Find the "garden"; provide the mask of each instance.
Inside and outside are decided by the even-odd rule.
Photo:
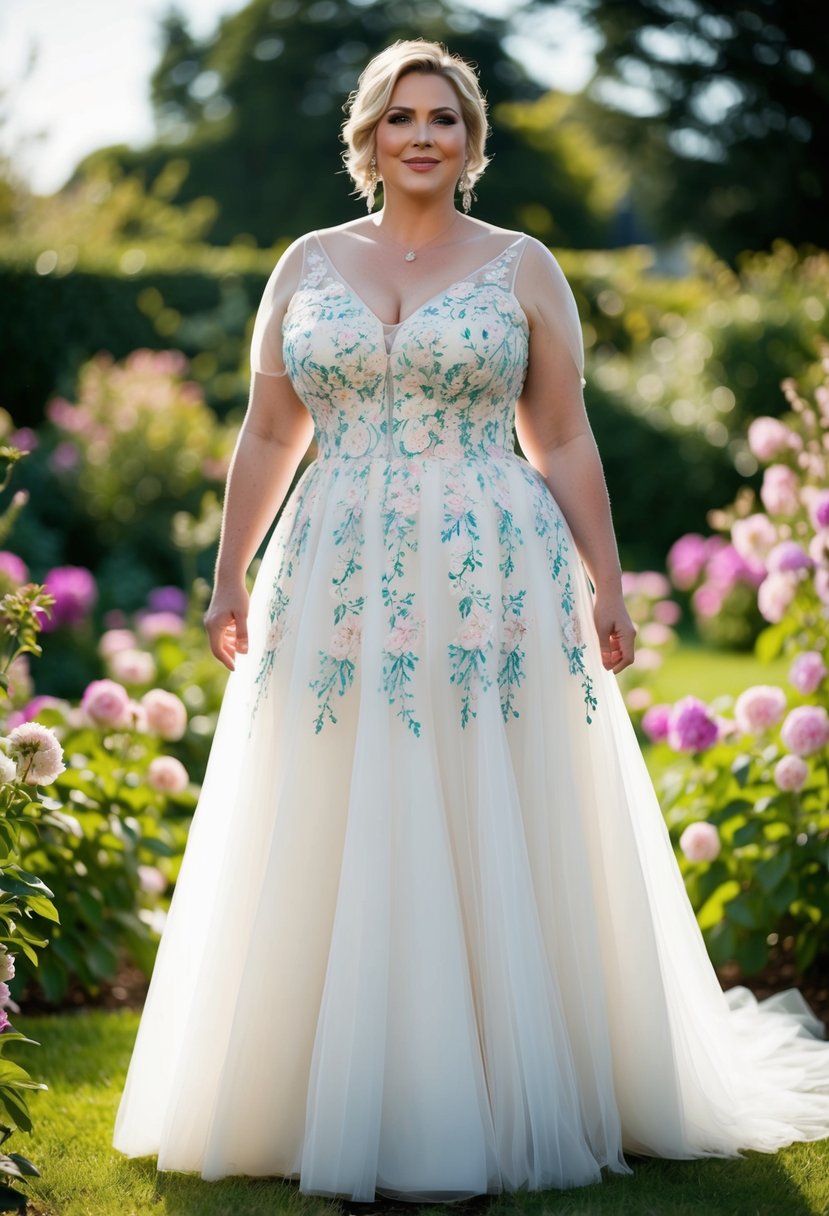
[[[111,1148],[112,1127],[141,1011],[198,799],[228,672],[210,654],[202,620],[210,595],[225,478],[247,398],[249,345],[256,306],[274,261],[296,233],[291,226],[264,241],[231,180],[219,182],[194,109],[189,140],[139,156],[107,148],[87,159],[67,189],[43,200],[10,179],[0,205],[0,341],[6,372],[0,433],[0,1209],[44,1216],[313,1212],[364,1208],[302,1195],[288,1181],[157,1174],[152,1158],[125,1159]],[[619,681],[652,775],[688,895],[723,987],[744,983],[761,997],[796,985],[825,1024],[829,1018],[829,253],[795,239],[791,225],[735,254],[733,225],[613,243],[613,149],[594,144],[591,106],[516,90],[495,108],[503,177],[493,179],[494,218],[537,234],[554,247],[576,295],[585,335],[587,408],[605,467],[623,563],[625,596],[637,629],[637,657]],[[815,1214],[829,1210],[829,1141],[737,1161],[667,1162],[631,1157],[637,1183],[617,1177],[599,1187],[469,1201],[462,1210],[513,1213]],[[251,5],[226,20],[256,74],[267,60],[262,40],[321,37],[288,6]],[[216,47],[185,41],[172,16],[155,87],[171,114]],[[510,191],[510,165],[538,184],[555,171],[592,202],[580,230],[566,192],[529,204]],[[238,62],[215,65],[239,114],[255,102],[239,87]],[[340,73],[351,71],[342,29],[330,18]],[[493,28],[480,34],[480,59],[502,45]],[[370,1211],[409,1210],[412,1206],[385,1200]]]

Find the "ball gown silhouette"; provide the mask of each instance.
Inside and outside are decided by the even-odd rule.
[[[250,647],[229,677],[202,790],[162,937],[114,1129],[113,1145],[127,1156],[157,1155],[157,1169],[196,1172],[206,1180],[241,1174],[295,1177],[302,1192],[371,1201],[377,1194],[436,1201],[504,1190],[578,1186],[632,1170],[624,1153],[670,1158],[729,1157],[829,1135],[829,1051],[820,1024],[796,989],[759,1003],[744,987],[722,994],[685,891],[666,828],[614,675],[603,668],[592,618],[592,588],[563,515],[541,474],[513,450],[513,420],[528,358],[528,323],[515,292],[518,269],[529,245],[543,262],[551,341],[562,342],[582,369],[579,314],[558,262],[531,237],[504,233],[494,257],[444,288],[396,326],[381,322],[341,273],[323,232],[304,236],[302,277],[282,322],[273,312],[274,271],[256,316],[252,357],[255,372],[287,375],[314,419],[317,454],[294,487],[268,544],[250,597]]]

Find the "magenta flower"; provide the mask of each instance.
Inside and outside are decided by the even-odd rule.
[[[733,544],[726,544],[715,553],[709,560],[707,568],[707,576],[708,580],[728,591],[738,582],[743,582],[756,587],[762,582],[766,572],[762,563],[755,558],[746,559]]]
[[[10,551],[0,551],[0,571],[8,577],[13,583],[19,586],[29,581],[29,572],[27,566],[19,556]]]
[[[674,705],[669,718],[668,735],[668,742],[673,750],[695,752],[706,750],[718,740],[719,728],[704,702],[692,696],[686,696]]]
[[[692,604],[695,611],[702,617],[711,618],[717,616],[722,607],[726,592],[722,587],[713,583],[705,582],[694,591],[692,598]]]
[[[668,738],[672,706],[668,704],[656,704],[647,709],[642,719],[642,728],[644,732],[653,743],[665,742]]]
[[[785,691],[777,686],[759,685],[745,690],[737,699],[734,709],[734,716],[740,730],[747,734],[761,734],[771,729],[782,719],[787,707],[787,701]]]
[[[768,555],[767,566],[770,573],[795,573],[812,567],[813,563],[812,559],[797,542],[790,540],[785,540],[775,545]]]
[[[825,492],[816,500],[812,509],[812,515],[816,526],[820,528],[829,528],[829,492]]]
[[[709,555],[705,538],[698,534],[690,533],[683,536],[673,544],[667,555],[667,564],[671,578],[675,586],[683,590],[688,590],[693,586],[701,575]]]
[[[49,618],[44,618],[42,627],[44,632],[50,632],[62,626],[78,624],[87,617],[97,598],[97,589],[94,578],[89,570],[83,567],[66,566],[55,568],[48,572],[45,579],[46,590],[55,597],[55,603],[51,606]]]
[[[165,585],[154,588],[149,594],[148,599],[149,607],[153,613],[172,613],[183,616],[186,612],[188,603],[188,597],[185,591],[175,585]]]
[[[794,708],[787,716],[781,729],[781,740],[788,750],[799,756],[807,756],[819,751],[829,743],[829,715],[824,707],[810,705]]]
[[[806,651],[797,656],[791,666],[789,673],[789,681],[803,696],[813,695],[827,674],[827,668],[821,655],[815,651]]]

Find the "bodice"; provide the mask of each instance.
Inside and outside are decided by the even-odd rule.
[[[293,387],[312,415],[320,457],[396,457],[417,456],[441,458],[494,457],[513,452],[514,409],[526,374],[529,330],[526,316],[513,291],[515,274],[527,237],[522,235],[474,272],[448,285],[397,325],[385,325],[334,267],[315,232],[306,239],[302,275],[282,322],[283,359]]]

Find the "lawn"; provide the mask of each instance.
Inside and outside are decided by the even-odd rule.
[[[814,1216],[829,1212],[829,1139],[816,1144],[799,1144],[774,1155],[750,1153],[743,1159],[678,1162],[629,1158],[634,1176],[608,1176],[603,1184],[569,1191],[493,1196],[443,1208],[381,1201],[375,1204],[348,1204],[300,1194],[296,1183],[270,1179],[230,1179],[209,1183],[194,1175],[157,1173],[153,1158],[127,1159],[111,1147],[112,1127],[140,1015],[135,1010],[91,1010],[14,1018],[15,1025],[43,1046],[17,1046],[12,1053],[50,1088],[32,1096],[34,1134],[15,1133],[6,1147],[29,1156],[43,1173],[29,1185],[31,1216],[210,1216],[325,1213],[448,1212],[519,1216],[716,1216]],[[689,691],[707,700],[724,692],[734,695],[752,683],[783,681],[787,663],[761,668],[751,656],[719,653],[685,647],[669,658],[653,686],[657,699],[673,700]]]

